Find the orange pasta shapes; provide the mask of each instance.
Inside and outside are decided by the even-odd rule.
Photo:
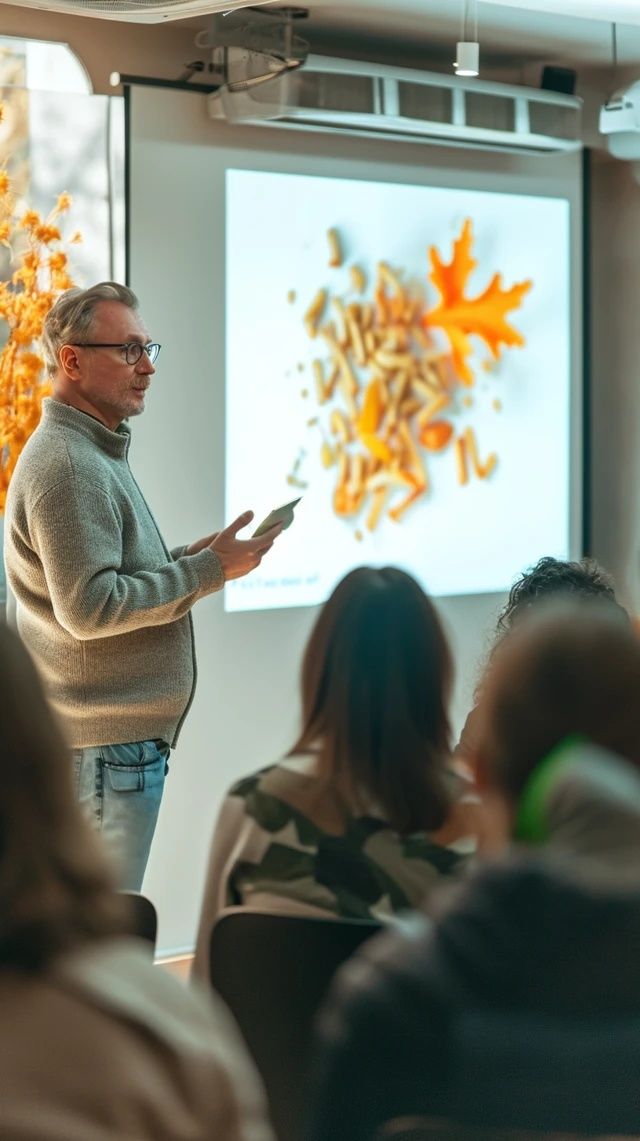
[[[476,382],[472,366],[473,336],[485,344],[495,361],[504,347],[523,347],[525,339],[506,318],[521,305],[532,284],[528,280],[504,289],[499,273],[494,273],[485,289],[474,296],[469,294],[469,281],[478,264],[472,254],[473,230],[469,219],[454,242],[452,261],[445,262],[435,247],[430,248],[431,280],[441,300],[429,309],[423,289],[387,260],[379,260],[372,276],[370,298],[365,293],[370,275],[359,266],[344,267],[346,291],[333,294],[321,283],[303,318],[308,335],[318,346],[318,333],[326,346],[326,358],[315,357],[312,366],[320,415],[308,420],[309,430],[320,433],[321,466],[336,471],[332,508],[341,519],[355,517],[363,509],[365,530],[374,531],[385,517],[396,523],[431,492],[430,463],[454,463],[459,487],[472,479],[488,480],[498,465],[498,455],[491,451],[483,461],[473,427],[459,428],[458,417],[480,404],[480,396],[470,401],[467,388]],[[336,230],[328,230],[332,269],[341,269],[342,253]],[[329,305],[333,320],[322,323]]]

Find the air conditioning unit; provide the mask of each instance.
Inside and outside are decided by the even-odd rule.
[[[12,6],[43,10],[68,15],[79,15],[137,23],[158,23],[218,12],[225,12],[253,5],[254,0],[11,0]],[[261,4],[278,2],[276,0],[260,0]]]
[[[235,123],[317,131],[528,153],[550,153],[581,148],[581,99],[545,91],[419,71],[311,55],[303,67],[254,89],[228,91],[224,86],[208,97],[208,112],[213,119]]]

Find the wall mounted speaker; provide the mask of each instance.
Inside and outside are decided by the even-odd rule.
[[[541,86],[542,90],[547,90],[572,96],[575,92],[576,80],[576,71],[568,68],[552,66],[545,66],[542,73]]]

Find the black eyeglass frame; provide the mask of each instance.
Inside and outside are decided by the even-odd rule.
[[[145,344],[138,342],[128,342],[126,343],[78,343],[72,347],[105,348],[116,348],[124,350],[126,363],[132,366],[136,365],[142,358],[143,352],[146,352],[152,364],[155,364],[162,346],[158,343],[152,342]],[[135,350],[135,359],[131,359],[131,350]]]

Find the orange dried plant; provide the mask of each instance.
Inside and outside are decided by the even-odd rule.
[[[36,210],[20,210],[7,170],[0,169],[0,241],[10,250],[14,269],[9,278],[0,282],[0,317],[6,325],[6,339],[0,353],[0,513],[4,510],[8,487],[20,453],[39,422],[43,398],[51,391],[38,345],[47,313],[60,293],[73,285],[68,269],[68,257],[59,225],[60,216],[68,211],[72,201],[68,194],[61,194],[50,214],[44,220]],[[78,233],[69,240],[73,243],[81,239]]]

